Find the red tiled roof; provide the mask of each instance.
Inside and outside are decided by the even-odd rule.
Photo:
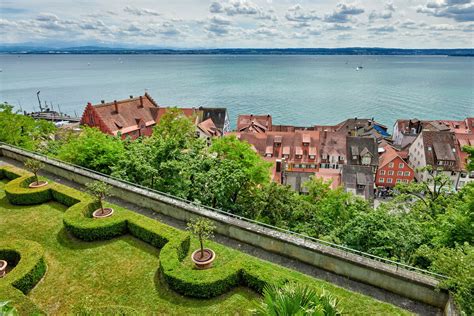
[[[266,133],[264,132],[271,130],[272,124],[272,117],[269,115],[239,115],[237,122],[237,131],[240,132]]]
[[[402,160],[403,160],[407,159],[402,156],[406,153],[395,150],[392,146],[388,145],[384,147],[385,151],[379,158],[379,164],[378,168],[381,168],[391,162],[398,157]],[[408,168],[412,168],[410,166],[406,165]]]
[[[455,135],[457,142],[457,150],[459,154],[460,165],[460,169],[465,171],[466,170],[467,160],[469,156],[466,152],[462,151],[463,146],[474,146],[474,134],[470,134],[456,133]]]
[[[214,123],[211,118],[208,119],[202,122],[197,125],[206,135],[211,136],[221,136],[221,133]]]
[[[150,126],[156,124],[154,113],[151,109],[156,109],[158,106],[152,98],[147,93],[143,96],[107,103],[92,106],[89,102],[88,107],[92,107],[95,112],[106,126],[108,130],[115,135],[119,132],[126,133],[139,129],[138,122],[143,122],[146,126]]]

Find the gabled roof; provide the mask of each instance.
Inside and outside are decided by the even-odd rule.
[[[388,145],[384,147],[385,151],[379,158],[379,168],[382,168],[397,158],[400,158],[403,162],[405,158],[406,160],[406,152],[400,152],[396,150],[395,150],[392,146]],[[407,167],[411,168],[407,163],[406,166]]]
[[[150,126],[156,123],[152,109],[156,109],[158,106],[152,98],[147,93],[143,96],[112,102],[99,104],[93,106],[89,103],[86,108],[86,112],[89,109],[95,112],[106,126],[108,130],[115,135],[119,132],[126,133],[139,129],[137,120],[143,120],[146,126]]]
[[[456,162],[451,166],[442,166],[447,170],[457,170],[459,167],[459,162],[456,155],[454,154],[453,149],[456,150],[455,136],[453,132],[447,131],[437,131],[423,130],[419,135],[422,139],[426,160],[426,164],[436,166],[436,160],[446,160]]]
[[[348,151],[348,155],[347,160],[349,164],[356,165],[361,164],[360,158],[368,153],[372,156],[371,165],[376,166],[378,165],[378,147],[375,138],[371,137],[366,137],[348,136],[346,140],[347,149]],[[356,156],[356,158],[353,157]]]
[[[207,135],[210,136],[221,136],[222,134],[221,132],[216,126],[211,118],[208,119],[198,124],[197,127]]]

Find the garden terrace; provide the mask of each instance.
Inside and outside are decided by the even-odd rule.
[[[51,314],[61,314],[82,312],[141,313],[192,314],[226,314],[247,313],[259,299],[259,295],[265,283],[279,283],[294,281],[310,285],[320,291],[326,290],[341,300],[341,305],[345,312],[352,314],[408,314],[408,312],[394,306],[357,293],[351,292],[328,283],[247,255],[213,242],[207,244],[218,253],[213,269],[203,271],[195,270],[189,258],[191,251],[197,248],[197,241],[190,238],[188,233],[166,225],[115,205],[111,205],[115,210],[114,216],[96,221],[90,217],[96,206],[91,197],[74,189],[50,181],[48,186],[37,189],[28,189],[27,185],[32,181],[32,175],[20,169],[7,166],[0,168],[0,228],[2,234],[0,242],[0,255],[17,264],[0,282],[0,297],[11,301],[24,315],[39,311]]]

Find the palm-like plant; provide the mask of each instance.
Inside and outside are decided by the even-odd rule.
[[[295,283],[287,283],[281,287],[274,285],[268,285],[264,287],[263,294],[263,299],[258,305],[256,310],[254,310],[254,315],[287,316],[294,315],[301,316],[305,315],[318,316],[333,316],[342,315],[342,311],[338,307],[339,301],[328,293],[323,292],[321,296],[312,288]]]
[[[9,301],[1,301],[0,304],[0,315],[9,316],[18,316],[19,314],[16,308],[11,305]]]

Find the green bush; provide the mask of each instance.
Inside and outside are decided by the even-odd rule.
[[[28,184],[32,182],[34,178],[30,176],[24,176],[15,179],[6,184],[4,189],[7,197],[10,203],[16,205],[32,205],[44,203],[50,201],[52,198],[51,190],[49,185],[44,187],[38,188],[33,189],[27,188]]]

